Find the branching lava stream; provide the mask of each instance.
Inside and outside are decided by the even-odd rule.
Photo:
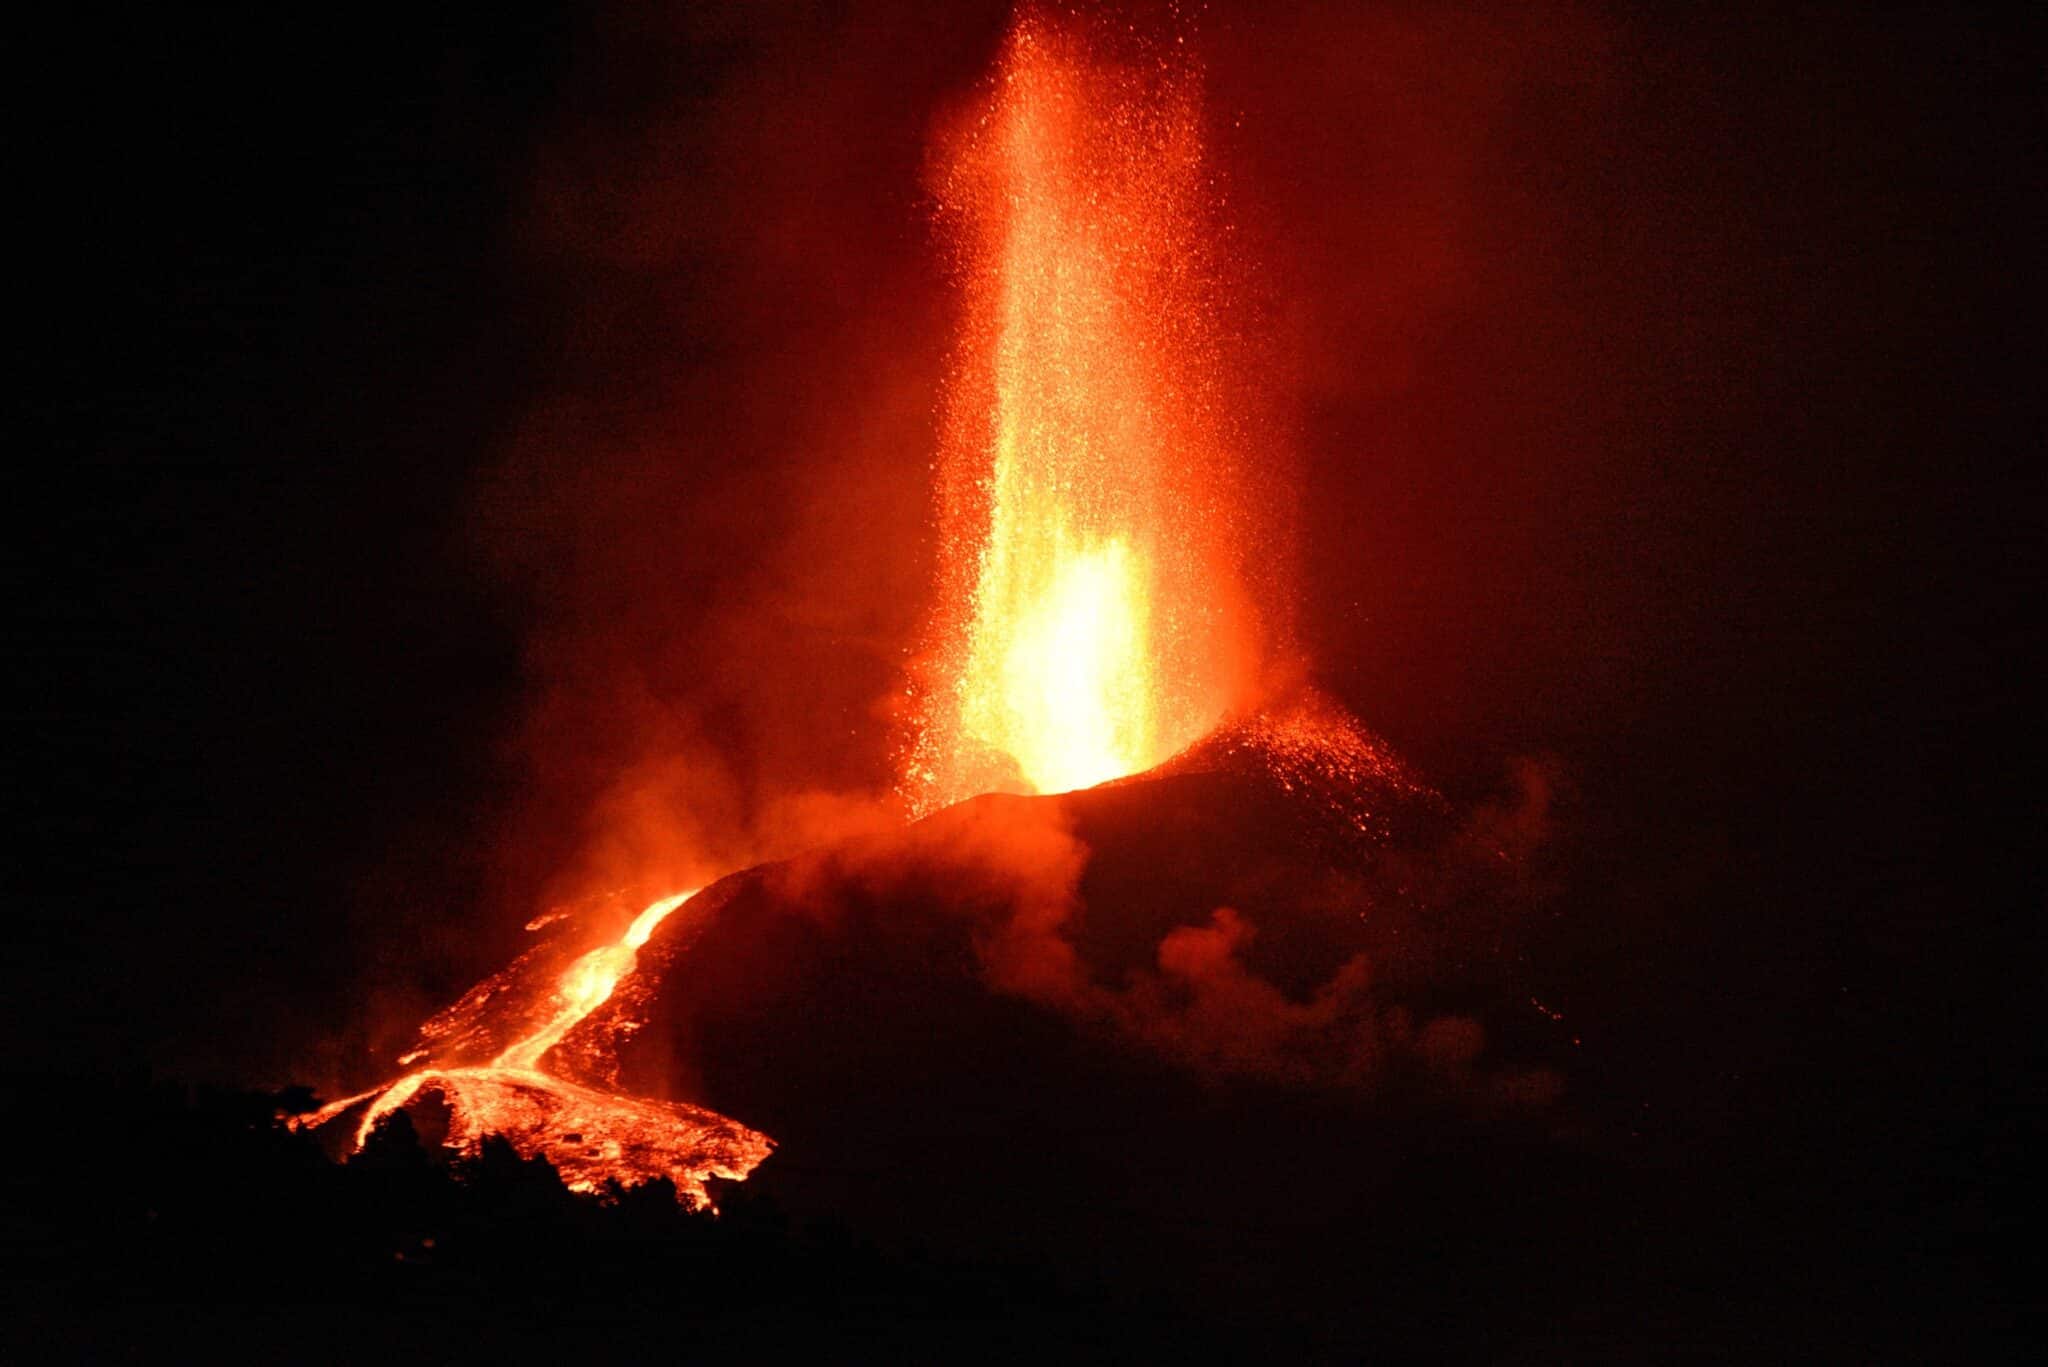
[[[638,953],[660,924],[695,895],[695,890],[659,899],[644,908],[618,940],[584,952],[554,979],[540,1024],[520,1035],[483,1065],[425,1066],[377,1089],[334,1102],[291,1121],[294,1128],[317,1129],[359,1111],[350,1147],[358,1152],[381,1120],[425,1094],[437,1095],[449,1109],[448,1148],[473,1155],[488,1135],[502,1135],[523,1157],[546,1157],[572,1191],[597,1192],[613,1181],[628,1186],[663,1177],[674,1183],[680,1200],[695,1207],[709,1205],[707,1178],[742,1179],[772,1151],[772,1140],[713,1112],[679,1103],[630,1097],[547,1071],[548,1055],[566,1035],[606,1001],[637,965]],[[416,1061],[440,1041],[503,1025],[520,1006],[515,966],[483,984],[421,1029],[427,1044],[404,1061]]]

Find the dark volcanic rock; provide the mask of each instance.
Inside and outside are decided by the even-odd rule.
[[[1407,1116],[1429,1111],[1438,1143],[1449,1113],[1465,1126],[1475,1097],[1493,1097],[1473,1022],[1430,1023],[1440,1002],[1507,1001],[1496,897],[1472,896],[1468,831],[1427,791],[1393,785],[1371,795],[1381,822],[1367,838],[1314,794],[1289,790],[1256,763],[1160,774],[1060,797],[983,796],[902,830],[725,878],[657,933],[613,1014],[646,1022],[620,1038],[620,1083],[631,1093],[689,1099],[772,1134],[780,1147],[754,1180],[799,1215],[838,1218],[870,1235],[978,1255],[1024,1256],[1082,1272],[1127,1274],[1134,1259],[1171,1280],[1208,1276],[1221,1246],[1230,1289],[1295,1266],[1272,1250],[1314,1248],[1301,1226],[1327,1231],[1370,1203],[1395,1169]]]

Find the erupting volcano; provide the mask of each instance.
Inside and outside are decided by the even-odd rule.
[[[2021,1359],[2038,1294],[2024,1273],[2037,1027],[2025,961],[2041,803],[2031,767],[2041,427],[2017,282],[2034,262],[2041,64],[2026,29],[1959,8],[1354,4],[1317,0],[889,0],[854,4],[574,1],[211,15],[145,5],[33,44],[29,260],[63,285],[30,324],[12,708],[16,1161],[6,1166],[7,1362],[555,1359],[1326,1361]]]
[[[1228,401],[1232,354],[1221,316],[1222,254],[1194,72],[1175,46],[1114,60],[1096,49],[1089,30],[1027,15],[1014,26],[982,104],[941,141],[935,196],[962,287],[961,328],[945,396],[937,488],[941,570],[933,624],[905,687],[912,705],[897,789],[919,819],[985,794],[1062,794],[1177,763],[1137,810],[1234,811],[1186,776],[1246,769],[1342,840],[1386,839],[1397,812],[1434,814],[1430,798],[1361,727],[1313,696],[1262,714],[1247,706],[1263,628],[1248,589],[1249,564],[1261,551],[1246,485],[1248,421]],[[447,1106],[446,1145],[472,1153],[492,1133],[553,1164],[580,1191],[667,1177],[690,1204],[708,1202],[708,1178],[742,1179],[771,1152],[770,1139],[705,1108],[624,1094],[618,1052],[657,995],[687,994],[697,907],[710,904],[720,953],[731,953],[728,906],[758,902],[767,883],[739,874],[716,897],[664,896],[620,929],[616,906],[545,921],[559,934],[428,1022],[400,1080],[297,1119],[359,1150],[382,1118],[437,1096]],[[1221,1039],[1237,1027],[1209,1001],[1204,1022],[1162,1021],[1152,1003],[1097,987],[1060,936],[1070,887],[995,936],[1011,948],[983,958],[992,988],[1105,1020],[1174,1054],[1305,1076],[1357,1075],[1379,1029],[1358,999],[1367,975],[1355,944],[1333,978],[1321,962],[1302,982],[1319,1004],[1293,1008],[1263,981],[1238,984],[1268,1020],[1252,1044]],[[1205,887],[1157,915],[1134,943],[1199,994],[1235,968],[1253,928]],[[1067,821],[1063,808],[1018,808],[1022,829]],[[1305,1071],[1267,1056],[1283,1047],[1327,1058]],[[966,886],[983,877],[982,863],[941,861]],[[1049,859],[1071,862],[1057,830]]]

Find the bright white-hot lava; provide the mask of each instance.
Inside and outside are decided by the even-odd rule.
[[[1172,61],[1104,56],[1081,24],[1026,14],[1011,33],[985,105],[947,149],[937,198],[966,282],[962,330],[948,387],[940,460],[941,603],[915,687],[918,715],[903,784],[915,810],[929,811],[992,789],[1057,793],[1148,769],[1210,732],[1238,699],[1255,629],[1242,588],[1237,444],[1224,397],[1226,364],[1214,282],[1217,247],[1193,72]]]

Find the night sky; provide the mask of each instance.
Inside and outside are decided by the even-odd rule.
[[[1002,5],[622,9],[353,6],[248,19],[128,18],[59,42],[27,120],[35,249],[18,255],[18,376],[37,434],[15,444],[17,614],[12,800],[22,1073],[134,1068],[255,1085],[364,1079],[365,1058],[515,952],[521,923],[579,862],[615,776],[687,754],[708,825],[747,829],[778,792],[886,787],[892,671],[923,617],[925,483],[950,302],[921,201],[926,133],[988,66]],[[1460,804],[1484,800],[1519,756],[1552,756],[1565,779],[1553,914],[1531,953],[1598,987],[1563,1007],[1589,1040],[1577,1097],[1643,1109],[1690,1144],[1766,1156],[1816,1183],[1941,1212],[1997,1200],[2038,1117],[2021,959],[2043,809],[2031,717],[2042,432],[2024,294],[2039,248],[2039,54],[2025,34],[1939,6],[1877,19],[1856,8],[1442,13],[1218,4],[1199,21],[1217,135],[1302,472],[1300,636],[1322,682]]]

